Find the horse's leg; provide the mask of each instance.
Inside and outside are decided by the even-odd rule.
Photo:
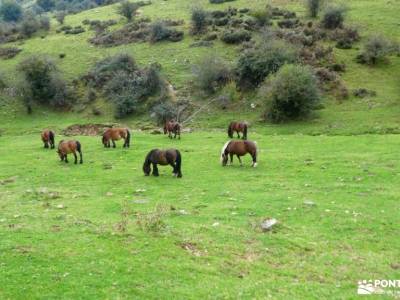
[[[177,131],[175,131],[174,134],[174,139],[176,139],[177,133]]]
[[[127,146],[127,138],[124,138],[124,141],[123,148],[126,148]]]
[[[237,157],[240,163],[240,166],[243,166],[242,161],[239,155],[237,155]]]
[[[159,176],[158,167],[157,169],[157,164],[153,163],[153,176]]]
[[[256,167],[257,165],[257,157],[256,152],[252,152],[254,153],[251,153],[252,159],[253,160],[252,167]]]
[[[64,154],[64,159],[65,163],[69,163],[68,162],[67,154]]]
[[[73,151],[74,158],[74,160],[75,158],[74,163],[77,164],[77,158],[76,151]]]
[[[113,148],[116,148],[116,145],[114,140],[112,140]]]
[[[46,142],[48,141],[44,142],[44,148],[49,148],[48,142]]]
[[[172,134],[170,130],[169,133],[169,138],[172,139]]]
[[[240,135],[238,130],[237,133],[238,138],[240,138]]]
[[[233,162],[233,154],[231,153],[229,154],[230,158],[230,164],[234,163]]]

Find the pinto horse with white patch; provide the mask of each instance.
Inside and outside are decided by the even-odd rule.
[[[221,162],[224,167],[228,164],[228,158],[230,158],[230,163],[233,163],[233,156],[236,155],[242,167],[242,162],[241,157],[249,153],[252,157],[252,167],[257,167],[257,154],[258,152],[256,143],[252,141],[244,140],[233,140],[226,142],[221,151]]]

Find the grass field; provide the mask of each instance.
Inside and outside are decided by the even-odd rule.
[[[193,129],[193,133],[184,133],[181,141],[172,141],[162,135],[153,135],[138,129],[155,126],[146,114],[116,121],[108,104],[97,103],[105,114],[96,117],[88,110],[81,112],[63,112],[40,108],[28,116],[19,100],[0,93],[0,299],[269,299],[357,299],[357,281],[364,279],[400,279],[399,255],[400,175],[399,151],[400,139],[400,57],[390,57],[389,63],[373,67],[357,64],[354,59],[367,36],[377,32],[399,41],[399,0],[347,1],[347,23],[359,27],[363,40],[350,50],[335,49],[337,61],[346,63],[347,69],[342,77],[350,90],[362,87],[376,91],[378,96],[362,99],[350,98],[342,102],[324,96],[323,107],[308,120],[276,125],[259,122],[263,106],[258,100],[257,93],[246,94],[226,112],[210,105],[185,126]],[[85,73],[96,61],[114,53],[129,52],[142,66],[155,61],[162,64],[162,72],[178,91],[188,88],[193,64],[204,54],[218,54],[235,64],[240,49],[217,42],[212,48],[189,48],[195,40],[188,34],[190,11],[195,1],[173,0],[152,0],[153,4],[142,8],[140,14],[156,19],[185,19],[185,39],[177,43],[140,43],[110,48],[93,47],[86,40],[94,34],[91,30],[75,37],[57,33],[55,20],[49,34],[43,39],[38,35],[17,45],[24,50],[12,60],[0,60],[0,71],[11,85],[20,78],[14,67],[31,54],[44,53],[54,58],[67,79],[71,80]],[[42,149],[40,133],[43,128],[55,129],[57,143],[62,137],[61,130],[72,124],[118,122],[133,129],[131,149],[103,149],[100,137],[77,136],[83,146],[84,165],[60,163],[55,150]],[[245,157],[245,166],[222,167],[219,162],[220,149],[227,140],[226,125],[233,119],[250,121],[249,139],[257,141],[260,151],[258,168],[250,168],[250,157]],[[160,168],[161,177],[145,177],[141,169],[146,152],[156,147],[163,148],[176,147],[183,153],[183,179],[172,178],[171,167]],[[115,6],[106,6],[66,17],[66,25],[80,25],[84,19],[119,19],[116,29],[126,24],[115,12]],[[212,5],[203,0],[195,2],[209,9],[221,9],[229,6],[263,8],[267,2],[239,0],[221,5]],[[295,10],[304,21],[305,12],[300,0],[272,0],[268,2]],[[261,232],[259,223],[270,216],[279,222],[272,232]],[[209,100],[189,94],[188,98],[195,104],[196,109]],[[66,53],[65,59],[58,59],[60,53]]]
[[[258,142],[260,151],[258,168],[250,168],[250,157],[246,158],[244,167],[239,167],[237,161],[230,168],[219,165],[219,151],[227,137],[224,131],[186,133],[181,141],[170,141],[167,137],[133,132],[132,149],[103,149],[99,137],[78,137],[83,145],[84,165],[61,164],[54,150],[43,150],[38,134],[2,137],[1,158],[1,179],[11,179],[0,185],[0,258],[1,264],[0,299],[45,298],[159,298],[269,298],[334,298],[347,299],[355,297],[357,280],[375,278],[398,278],[398,219],[400,207],[398,202],[400,169],[397,152],[400,140],[397,135],[370,135],[355,137],[265,136],[251,131],[250,137]],[[183,154],[183,179],[172,178],[170,167],[162,168],[160,178],[143,176],[141,169],[146,151],[156,147],[178,147]],[[264,233],[259,229],[260,220],[269,217],[277,218],[280,223],[272,232]],[[306,205],[305,201],[313,201],[315,205]]]

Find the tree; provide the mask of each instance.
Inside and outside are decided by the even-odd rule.
[[[290,120],[294,120],[308,116],[310,112],[316,108],[320,101],[320,96],[317,85],[317,81],[313,73],[309,67],[298,65],[286,65],[281,68],[265,86],[261,89],[262,93],[261,98],[264,98],[267,108],[265,115],[266,119],[276,123]]]
[[[323,0],[306,0],[306,6],[310,16],[313,18],[315,18],[317,17],[323,3]]]
[[[23,12],[22,7],[17,3],[13,1],[4,1],[2,5],[0,7],[0,16],[2,17],[4,21],[9,22],[17,22],[22,18]]]
[[[124,1],[119,5],[117,9],[117,13],[125,17],[130,22],[133,18],[135,16],[137,9],[138,11],[139,5],[136,3],[132,3],[128,1]]]
[[[55,6],[55,4],[53,0],[37,0],[37,5],[38,5],[45,11],[51,11]]]
[[[59,11],[61,12],[57,12],[55,16],[56,20],[58,21],[60,25],[64,24],[64,21],[66,16],[66,12],[64,11]]]
[[[369,38],[365,43],[363,51],[358,57],[359,62],[365,63],[369,64],[374,65],[381,61],[385,60],[386,56],[396,53],[396,45],[381,35],[374,35]]]
[[[208,15],[206,11],[204,9],[197,7],[196,7],[192,10],[191,19],[191,31],[194,35],[206,32],[207,30],[208,19]]]

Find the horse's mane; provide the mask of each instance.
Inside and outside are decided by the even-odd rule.
[[[226,149],[231,141],[229,141],[231,140],[227,141],[224,145],[221,150],[221,154],[220,159],[222,163],[223,160],[223,155]]]

